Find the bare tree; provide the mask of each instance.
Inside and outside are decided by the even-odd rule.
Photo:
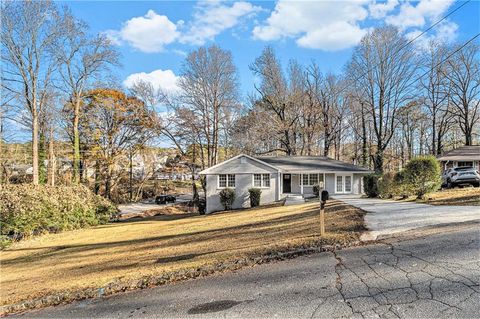
[[[118,53],[111,45],[108,39],[102,35],[91,37],[88,34],[88,26],[82,21],[76,19],[68,10],[63,17],[63,24],[62,37],[59,42],[55,52],[57,61],[60,67],[59,72],[61,80],[60,86],[67,95],[69,100],[67,106],[71,107],[72,119],[72,132],[74,157],[73,161],[74,179],[75,184],[80,181],[80,163],[81,159],[80,152],[80,137],[79,126],[82,96],[89,86],[101,72],[106,70],[108,66],[118,64]]]
[[[39,184],[39,116],[44,106],[47,94],[55,64],[51,54],[53,45],[60,35],[60,27],[58,23],[58,12],[54,4],[50,1],[7,1],[2,3],[2,20],[1,33],[3,76],[2,80],[9,91],[19,98],[19,103],[25,106],[29,113],[32,138],[33,184]]]
[[[420,86],[423,91],[424,101],[426,111],[430,118],[431,147],[430,148],[433,155],[441,154],[443,150],[443,139],[449,128],[452,123],[453,116],[449,109],[450,86],[446,74],[446,65],[441,61],[444,61],[448,53],[447,47],[443,44],[431,41],[422,59],[422,64],[427,71],[426,75],[420,79]]]
[[[358,156],[358,151],[356,148],[354,158],[359,160],[362,166],[369,166],[370,153],[369,140],[370,142],[369,130],[371,121],[368,116],[365,104],[361,97],[357,96],[356,91],[355,85],[353,84],[349,93],[350,98],[348,103],[350,110],[350,127],[353,129],[355,145],[357,148],[358,140],[362,141],[361,142],[360,149],[361,156]],[[352,83],[348,83],[349,86]]]
[[[417,134],[420,127],[420,120],[423,114],[422,114],[419,103],[415,101],[408,103],[405,107],[400,109],[398,113],[399,131],[402,141],[402,155],[405,156],[406,154],[406,159],[409,160],[413,158],[415,153],[415,142],[421,143],[419,138]],[[406,152],[403,151],[406,147]]]
[[[328,74],[325,79],[318,97],[321,109],[324,139],[323,156],[329,156],[331,147],[340,136],[342,129],[344,115],[346,108],[346,94],[344,94],[344,83],[339,78],[332,74]]]
[[[305,88],[306,102],[302,111],[301,122],[303,123],[304,137],[304,142],[306,149],[306,155],[313,155],[313,151],[318,137],[320,128],[322,121],[321,111],[323,110],[319,98],[322,86],[323,77],[316,62],[312,62],[305,72]]]
[[[453,107],[452,111],[455,115],[465,139],[465,145],[472,145],[474,129],[480,118],[480,74],[479,51],[479,47],[476,43],[471,43],[452,56],[447,62],[448,66],[445,74],[450,82],[451,90],[449,91],[451,95],[451,102]]]
[[[271,150],[272,151],[280,150],[284,152],[288,155],[296,155],[294,135],[294,128],[299,115],[295,110],[295,106],[289,98],[289,90],[286,78],[282,70],[281,65],[271,47],[266,47],[261,54],[250,67],[254,75],[258,77],[260,81],[259,85],[255,85],[256,92],[260,95],[256,100],[255,105],[263,109],[273,113],[274,117],[272,117],[273,123],[270,123],[269,127],[279,132],[279,140],[282,147]]]
[[[183,64],[179,85],[182,90],[182,108],[185,108],[186,113],[194,118],[193,122],[199,125],[201,130],[199,138],[205,145],[206,151],[207,165],[210,166],[217,164],[219,153],[219,141],[222,124],[229,110],[238,106],[238,79],[237,70],[232,59],[231,53],[214,45],[209,47],[202,47],[197,50],[190,53]]]
[[[372,119],[376,148],[374,166],[376,172],[383,172],[384,153],[395,131],[397,112],[411,98],[412,92],[411,78],[415,71],[413,60],[415,54],[406,47],[406,40],[394,27],[384,27],[375,29],[364,37],[359,45],[355,50],[351,61],[348,67],[349,76],[358,83],[359,92]]]

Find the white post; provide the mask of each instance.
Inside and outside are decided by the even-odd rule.
[[[277,174],[277,191],[278,191],[276,200],[280,200],[282,192],[281,185],[283,184],[281,180],[281,174],[279,171]]]
[[[301,193],[303,196],[303,174],[299,174],[301,175],[300,178],[300,183]]]

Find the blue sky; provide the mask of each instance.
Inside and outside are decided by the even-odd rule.
[[[306,65],[313,59],[317,61],[324,72],[340,72],[350,57],[353,48],[370,28],[388,23],[399,27],[409,38],[427,28],[464,2],[451,0],[428,0],[414,1],[392,0],[382,1],[368,0],[346,1],[215,1],[67,1],[74,14],[88,23],[93,33],[106,33],[116,44],[122,55],[122,68],[118,70],[118,76],[127,86],[136,79],[142,78],[162,87],[167,91],[175,91],[175,79],[179,74],[184,55],[202,45],[216,44],[231,51],[240,74],[241,92],[244,97],[253,90],[253,77],[248,67],[267,45],[274,46],[284,66],[293,58]],[[449,42],[466,40],[479,31],[480,2],[473,0],[417,41],[419,45],[429,38],[438,38]]]

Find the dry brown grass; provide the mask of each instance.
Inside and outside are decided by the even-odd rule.
[[[1,305],[10,304],[63,291],[73,291],[87,288],[103,286],[113,281],[127,281],[150,275],[159,275],[166,272],[213,264],[241,257],[260,255],[280,247],[291,247],[317,239],[319,233],[318,222],[318,203],[307,203],[303,205],[270,207],[220,213],[204,216],[188,214],[155,216],[58,234],[52,234],[17,243],[0,252],[1,267],[0,288]],[[363,213],[359,210],[337,201],[330,201],[326,210],[326,228],[328,233],[325,240],[332,243],[358,240],[360,232],[364,230]]]
[[[428,194],[423,202],[434,205],[471,205],[480,206],[480,187],[469,187],[467,188],[447,189],[443,190],[430,194]]]

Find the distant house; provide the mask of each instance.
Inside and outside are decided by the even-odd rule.
[[[206,176],[206,212],[210,213],[224,209],[220,202],[219,193],[224,188],[235,188],[236,198],[232,208],[250,207],[248,188],[262,188],[261,204],[277,201],[289,195],[295,195],[306,197],[313,195],[313,186],[319,184],[331,194],[361,194],[363,190],[362,183],[362,176],[372,172],[362,167],[325,157],[313,156],[252,157],[242,154],[204,170],[198,174]]]
[[[438,157],[438,159],[440,162],[443,170],[454,167],[471,166],[475,168],[480,168],[480,145],[476,145],[474,146],[465,146],[454,149],[445,153]]]

